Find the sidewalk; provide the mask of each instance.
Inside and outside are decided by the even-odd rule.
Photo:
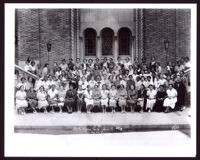
[[[37,133],[60,134],[65,134],[88,133],[98,133],[119,132],[140,131],[144,131],[167,130],[171,130],[190,129],[190,124],[191,118],[189,115],[189,108],[181,112],[161,113],[151,112],[153,113],[93,113],[89,114],[83,113],[74,113],[70,114],[66,113],[51,113],[45,114],[41,113],[21,115],[15,115],[15,132],[28,133]]]

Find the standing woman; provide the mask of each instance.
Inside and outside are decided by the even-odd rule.
[[[66,93],[65,100],[65,105],[67,108],[69,113],[72,113],[73,109],[75,109],[75,104],[77,96],[77,93],[75,89],[74,90],[74,85],[72,84],[69,85],[69,89]]]
[[[101,96],[101,106],[104,114],[106,111],[107,106],[108,108],[108,102],[109,98],[108,100],[109,94],[109,92],[106,87],[106,84],[104,84],[102,85]]]
[[[152,111],[156,101],[156,94],[157,94],[155,90],[153,89],[153,85],[149,85],[149,90],[147,92],[147,102],[146,107],[148,112],[151,112]]]
[[[48,75],[49,73],[49,67],[48,69],[49,64],[47,63],[46,63],[43,68],[42,73],[43,78],[44,77]]]
[[[167,89],[167,97],[164,101],[163,105],[166,109],[165,108],[165,113],[166,113],[170,112],[170,108],[173,109],[175,108],[175,105],[177,101],[177,93],[176,89],[174,89],[172,84],[169,84],[169,89]]]
[[[132,83],[129,87],[128,92],[127,105],[131,108],[131,112],[134,112],[136,107],[138,94],[136,89],[135,88],[135,87]]]
[[[114,84],[111,86],[111,88],[109,92],[109,105],[112,109],[112,113],[116,112],[115,111],[116,106],[117,107],[116,103],[117,104],[118,97],[118,93]]]
[[[29,107],[33,110],[33,113],[37,113],[36,112],[37,105],[38,105],[36,92],[32,86],[27,93],[27,99]]]
[[[127,96],[127,92],[123,84],[121,84],[119,90],[118,89],[119,95],[119,99],[118,103],[121,108],[123,114],[124,113],[125,113],[126,100]]]
[[[37,93],[38,104],[38,108],[39,110],[44,109],[44,113],[47,113],[47,108],[49,104],[48,103],[47,99],[47,95],[46,91],[45,91],[43,86],[40,86],[39,91]]]
[[[31,61],[30,65],[30,69],[29,70],[31,73],[36,75],[36,65],[34,61]]]
[[[22,84],[19,88],[19,89],[16,93],[16,105],[17,113],[20,114],[25,115],[26,111],[25,113],[25,108],[29,107],[28,106],[27,99],[26,101],[27,96],[23,85]]]

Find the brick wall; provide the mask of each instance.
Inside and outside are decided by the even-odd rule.
[[[17,50],[18,56],[15,57],[23,61],[29,56],[33,57],[34,59],[38,59],[39,55],[39,34],[38,17],[38,13],[37,9],[19,9],[15,11],[17,12],[17,17],[16,21],[18,25],[17,28],[18,31],[17,32],[18,36],[17,41]]]
[[[61,59],[65,58],[67,59],[71,57],[71,51],[70,16],[70,9],[39,9],[18,9],[16,12],[16,22],[17,26],[16,29],[17,41],[16,54],[16,59],[23,61],[29,56],[30,56],[37,60],[40,59],[42,65],[48,61],[47,47],[46,45],[49,41],[52,45],[51,53],[50,51],[49,55],[49,61],[51,66],[54,61],[60,62]],[[162,65],[166,65],[166,61],[178,59],[179,57],[186,56],[190,55],[190,10],[172,9],[144,9],[143,34],[143,44],[144,54],[148,61],[154,56],[159,61],[163,62]],[[164,40],[168,40],[170,43],[169,48],[167,54],[164,45]]]
[[[172,9],[145,9],[144,12],[144,54],[148,62],[154,55],[158,61],[162,62],[161,65],[165,65],[167,60],[168,61],[174,61],[178,59],[180,58],[178,57],[186,56],[190,55],[190,10]],[[168,51],[165,50],[164,43],[165,40],[167,40],[170,42]]]
[[[49,42],[52,44],[51,51],[49,54],[49,62],[51,66],[54,61],[60,62],[59,61],[64,58],[68,59],[71,55],[70,32],[70,10],[66,9],[53,10],[43,9],[37,10],[39,9],[18,9],[17,12],[18,33],[17,31],[18,37],[18,56],[15,56],[20,60],[25,60],[29,55],[35,59],[40,59],[42,65],[48,61],[47,43]]]

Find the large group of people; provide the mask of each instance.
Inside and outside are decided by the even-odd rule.
[[[190,82],[187,72],[190,68],[190,62],[188,57],[183,57],[175,63],[169,62],[164,68],[158,63],[154,56],[148,64],[144,57],[140,63],[132,63],[129,57],[123,59],[119,56],[116,63],[112,58],[92,59],[84,59],[82,63],[78,57],[74,63],[72,59],[67,60],[62,59],[60,65],[56,62],[51,67],[47,63],[42,68],[40,64],[36,65],[35,61],[28,57],[24,69],[26,71],[36,75],[37,79],[32,78],[27,74],[20,74],[18,70],[15,71],[15,107],[18,114],[21,114],[41,112],[47,113],[52,112],[66,112],[70,113],[75,112],[85,112],[89,113],[94,112],[124,112],[163,112],[167,113],[173,111],[179,111],[184,109],[186,97],[187,98],[189,90]]]

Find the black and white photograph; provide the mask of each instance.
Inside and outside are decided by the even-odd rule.
[[[5,108],[5,156],[40,156],[77,157],[82,156],[135,157],[162,156],[166,157],[175,156],[195,156],[196,100],[196,4],[190,4],[98,4],[6,4],[5,13],[5,36],[5,70],[5,97],[6,101]]]

